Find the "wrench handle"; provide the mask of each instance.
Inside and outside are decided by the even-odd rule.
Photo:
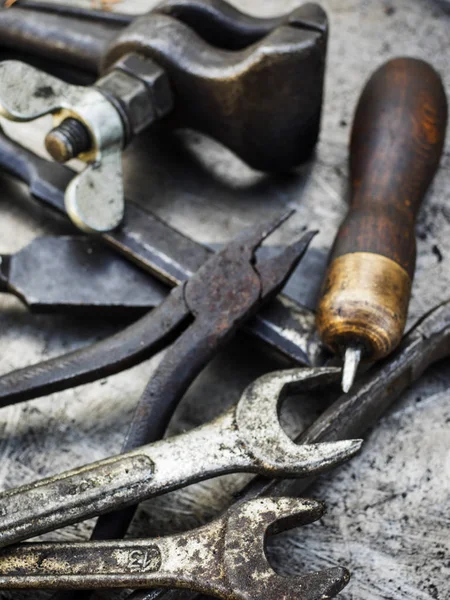
[[[27,543],[0,550],[0,589],[37,589],[82,590],[104,588],[188,587],[193,590],[212,593],[219,591],[227,592],[228,588],[223,584],[220,569],[223,561],[214,551],[213,539],[224,535],[222,530],[224,519],[219,519],[205,527],[185,533],[152,539],[122,540],[106,543],[96,542],[63,543]],[[202,548],[202,571],[198,567],[198,548]],[[209,578],[202,577],[203,570],[207,570]]]
[[[58,474],[34,483],[15,488],[0,494],[0,547],[10,544],[90,518],[135,504],[154,496],[224,473],[243,471],[269,473],[269,468],[252,457],[239,442],[239,434],[234,426],[236,409],[232,408],[213,422],[186,433],[143,448]]]

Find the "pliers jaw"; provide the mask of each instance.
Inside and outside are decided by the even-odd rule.
[[[185,284],[185,301],[193,316],[197,318],[217,337],[223,335],[225,328],[229,329],[233,322],[236,326],[243,317],[256,312],[261,305],[279,292],[306,251],[314,233],[305,233],[298,242],[290,245],[278,255],[268,259],[257,256],[257,252],[263,242],[291,216],[294,211],[289,211],[275,216],[242,232],[218,254],[210,260]],[[233,302],[229,303],[232,295]]]
[[[310,244],[317,232],[314,231],[306,233],[296,242],[288,246],[278,255],[270,259],[262,259],[258,257],[255,262],[254,267],[260,276],[262,292],[261,296],[265,299],[276,295],[282,288],[304,255]]]
[[[256,254],[265,240],[278,229],[296,212],[291,209],[242,232],[235,239],[229,246],[231,254],[236,248],[242,257],[247,256],[250,263],[259,277],[261,289],[260,296],[261,300],[265,300],[278,293],[304,255],[317,232],[307,232],[296,242],[284,248],[281,253],[271,258],[265,258]]]

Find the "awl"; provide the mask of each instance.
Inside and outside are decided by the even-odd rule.
[[[337,235],[324,281],[316,321],[322,340],[335,352],[344,357],[343,390],[350,390],[360,360],[375,361],[387,355],[399,344],[405,326],[415,266],[415,216],[438,167],[443,148],[447,119],[447,100],[441,79],[432,67],[424,61],[410,58],[398,58],[388,62],[376,71],[365,86],[356,111],[351,137],[350,166],[352,193],[350,210]]]

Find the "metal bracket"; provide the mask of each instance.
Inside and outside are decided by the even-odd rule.
[[[124,197],[122,171],[122,150],[124,143],[124,130],[120,116],[109,100],[96,88],[71,85],[19,61],[5,61],[0,64],[0,114],[9,120],[23,122],[31,121],[48,114],[52,114],[57,125],[69,117],[74,117],[84,125],[91,139],[91,148],[86,152],[79,154],[79,158],[87,163],[87,167],[73,179],[67,188],[65,196],[66,209],[73,222],[84,231],[100,233],[109,231],[120,225],[124,212]]]

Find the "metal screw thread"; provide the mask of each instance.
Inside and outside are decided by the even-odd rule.
[[[45,146],[50,155],[58,162],[62,163],[78,156],[78,155],[91,149],[92,146],[91,137],[86,127],[79,121],[73,118],[67,118],[61,124],[50,131],[45,138]]]

